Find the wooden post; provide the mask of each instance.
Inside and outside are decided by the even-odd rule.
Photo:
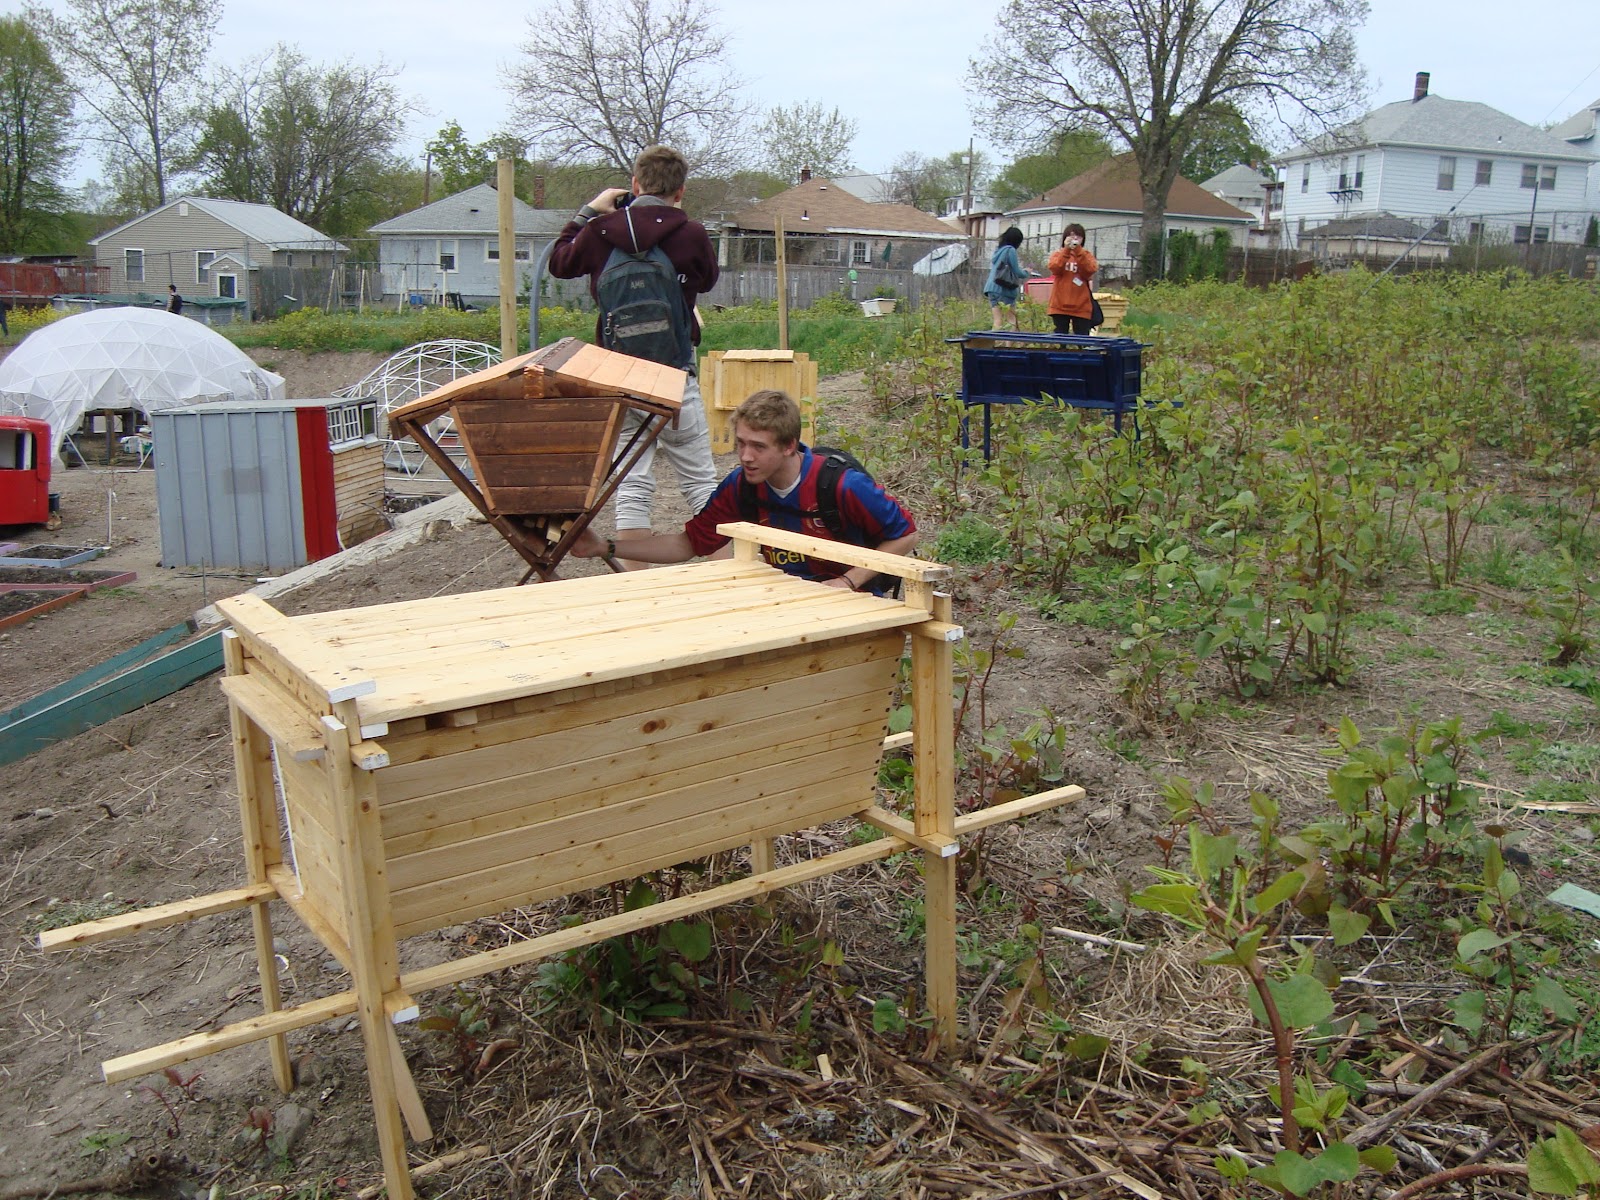
[[[774,216],[774,231],[776,251],[776,277],[778,322],[779,326],[778,349],[789,350],[787,280],[784,225],[781,216]]]
[[[497,163],[498,216],[499,236],[499,306],[502,362],[518,355],[518,335],[516,315],[514,188],[514,159],[503,157]]]
[[[376,859],[362,852],[378,815],[370,797],[360,797],[348,748],[359,739],[359,718],[353,728],[329,715],[320,719],[326,750],[323,758],[338,844],[339,869],[343,879],[344,914],[352,958],[351,967],[384,1175],[390,1200],[415,1200],[407,1162],[390,1021],[384,994],[399,991],[396,948],[385,883],[381,845]]]
[[[955,770],[952,692],[953,652],[950,642],[912,632],[913,756],[915,763],[915,833],[952,838],[955,833],[954,792]],[[956,857],[924,852],[927,1005],[933,1016],[936,1042],[948,1050],[957,1036],[956,896],[957,892]],[[953,611],[949,594],[934,593],[932,615],[935,620],[949,624]]]
[[[231,701],[229,708],[246,872],[250,884],[266,884],[268,868],[283,862],[279,837],[270,739]],[[252,920],[263,1010],[269,1014],[283,1007],[270,919],[266,899],[251,904]],[[286,1094],[293,1090],[294,1080],[285,1037],[279,1034],[268,1041],[275,1085]],[[222,638],[227,675],[240,677],[245,673],[244,656],[238,635],[229,629]]]

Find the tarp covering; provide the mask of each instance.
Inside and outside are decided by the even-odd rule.
[[[935,276],[948,273],[967,262],[969,253],[967,244],[954,243],[938,247],[912,265],[912,273],[922,276]]]
[[[221,335],[197,321],[158,310],[122,307],[96,310],[61,319],[32,333],[0,363],[0,412],[12,412],[49,421],[52,459],[88,409],[136,409],[146,414],[209,401],[282,401],[285,397],[285,379],[262,368]]]

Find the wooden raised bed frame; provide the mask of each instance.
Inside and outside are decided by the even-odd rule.
[[[277,1085],[292,1087],[287,1032],[355,1012],[360,1019],[386,1185],[396,1200],[413,1197],[402,1124],[420,1141],[432,1134],[392,1025],[417,1013],[417,994],[914,849],[925,854],[927,1001],[942,1044],[956,1035],[956,874],[959,835],[1081,797],[1072,786],[956,817],[954,750],[950,598],[933,590],[946,567],[746,524],[733,524],[734,559],[289,618],[252,596],[224,600],[229,703],[245,854],[245,882],[240,888],[40,935],[43,949],[68,948],[246,906],[251,910],[264,1009],[260,1016],[104,1062],[105,1080],[116,1083],[243,1043],[267,1039]],[[732,883],[439,965],[404,971],[398,943],[409,936],[748,844],[752,874]],[[353,977],[350,990],[283,1008],[267,902],[281,899]],[[903,578],[903,602],[799,580],[761,562],[761,545],[819,555]],[[847,816],[879,828],[886,837],[786,867],[775,866],[773,838]],[[885,745],[910,746],[915,758],[915,819],[906,820],[875,805],[876,772]],[[914,724],[910,735],[885,736],[907,634],[911,635]],[[276,813],[274,762],[283,782],[287,828]]]

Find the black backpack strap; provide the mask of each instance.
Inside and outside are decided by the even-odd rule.
[[[849,540],[844,537],[844,523],[838,502],[840,482],[844,473],[851,465],[840,455],[830,452],[825,455],[818,472],[816,488],[817,506],[817,516],[834,537],[841,540]]]

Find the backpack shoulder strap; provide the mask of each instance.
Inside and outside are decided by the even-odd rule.
[[[829,452],[823,456],[816,483],[817,515],[829,531],[837,538],[844,538],[844,523],[838,502],[840,482],[845,471],[851,466],[840,454]]]

